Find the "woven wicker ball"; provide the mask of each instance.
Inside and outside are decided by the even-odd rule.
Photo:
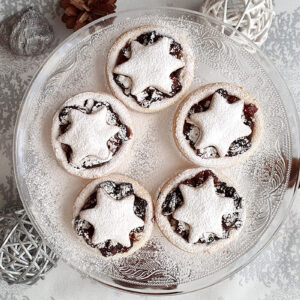
[[[269,29],[271,25],[273,16],[275,15],[273,8],[272,0],[205,0],[203,4],[200,8],[201,12],[222,20],[223,22],[232,26],[238,31],[245,35],[258,46],[261,46],[263,42],[267,39]]]
[[[38,279],[43,278],[45,273],[55,266],[58,259],[57,255],[45,244],[37,232],[23,208],[15,210],[8,210],[0,211],[0,277],[10,284],[34,284]]]

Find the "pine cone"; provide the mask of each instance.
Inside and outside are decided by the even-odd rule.
[[[118,0],[60,0],[60,6],[65,10],[61,20],[66,24],[66,28],[77,30],[89,23],[99,18],[104,16],[115,12],[116,7],[115,2]]]

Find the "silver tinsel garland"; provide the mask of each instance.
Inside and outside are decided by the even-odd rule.
[[[8,210],[0,211],[0,278],[3,279],[10,284],[33,284],[39,279],[44,277],[45,273],[55,266],[58,259],[58,257],[45,243],[39,235],[31,222],[24,209],[13,210]]]

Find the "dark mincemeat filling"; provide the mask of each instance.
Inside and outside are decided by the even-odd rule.
[[[103,182],[96,187],[94,192],[87,198],[85,203],[81,210],[82,211],[88,209],[94,208],[97,203],[96,197],[98,188],[101,188],[108,194],[113,198],[117,200],[122,201],[123,198],[131,195],[135,196],[134,207],[133,207],[135,215],[145,221],[145,218],[147,205],[147,201],[135,195],[134,192],[132,184],[128,183],[123,183],[117,184],[111,181]],[[81,219],[79,215],[75,218],[74,226],[75,230],[78,235],[83,237],[86,243],[93,248],[97,248],[101,253],[105,257],[109,256],[113,256],[119,253],[124,253],[129,251],[132,247],[134,242],[139,239],[139,233],[143,232],[144,226],[133,229],[130,234],[131,247],[126,247],[119,243],[114,243],[110,240],[108,240],[103,244],[99,244],[97,245],[92,243],[92,237],[94,232],[94,228],[91,224],[86,221]]]
[[[189,142],[191,146],[199,157],[206,158],[219,157],[219,155],[214,147],[208,147],[205,149],[195,149],[195,142],[191,138],[191,133],[198,129],[195,125],[189,122],[185,121],[183,131],[185,137]],[[249,150],[251,146],[252,133],[246,137],[242,137],[234,141],[231,145],[226,156],[231,157],[241,154]],[[245,119],[244,123],[251,128],[252,132],[254,128],[254,120],[253,118],[258,109],[254,104],[244,104],[244,111],[243,109]],[[209,107],[212,100],[213,94],[208,97],[193,105],[188,113],[188,117],[193,114],[206,111]],[[221,94],[229,103],[233,103],[240,100],[239,98],[228,94],[226,90],[222,89],[218,89],[216,92]]]
[[[59,116],[60,126],[59,124],[60,135],[64,134],[68,129],[71,123],[68,118],[68,114],[71,109],[75,109],[87,114],[93,113],[98,110],[102,106],[106,106],[108,110],[109,117],[107,122],[111,125],[117,126],[121,129],[117,134],[108,141],[108,148],[114,156],[120,148],[123,142],[129,140],[131,135],[130,129],[124,124],[120,120],[118,114],[113,111],[109,103],[105,102],[100,102],[90,99],[86,99],[83,106],[79,106],[75,105],[65,107],[60,111]],[[89,169],[99,167],[105,164],[107,162],[100,162],[99,160],[93,159],[87,157],[83,162],[82,166],[73,166],[74,168],[81,169],[79,168]],[[70,145],[65,144],[61,144],[64,152],[65,152],[68,163],[71,161],[72,149]]]
[[[190,185],[188,186],[196,187],[201,185],[211,176],[213,177],[216,190],[217,193],[226,197],[232,198],[235,206],[237,210],[241,208],[242,204],[242,198],[239,196],[234,188],[229,186],[224,182],[219,181],[219,180],[213,172],[209,170],[205,170],[197,174],[197,175],[190,179],[185,180],[179,183],[177,187],[172,190],[167,196],[165,200],[162,205],[162,214],[167,217],[170,224],[174,231],[180,235],[184,239],[188,242],[189,230],[189,225],[184,222],[174,219],[173,216],[174,211],[182,205],[184,201],[179,186],[181,184]],[[234,228],[236,229],[241,227],[242,223],[238,212],[234,212],[232,215],[223,216],[222,221],[222,225],[225,230],[226,234],[225,238],[229,237],[229,231]],[[221,239],[213,233],[209,235],[208,239],[200,238],[198,243],[206,243],[208,244],[212,242]]]
[[[170,78],[171,78],[173,82],[172,87],[172,91],[169,96],[169,94],[164,93],[153,87],[149,87],[143,91],[143,98],[139,99],[134,95],[130,94],[130,88],[127,88],[120,80],[120,76],[127,76],[117,74],[113,74],[114,79],[116,83],[123,91],[124,95],[133,97],[140,106],[148,108],[154,102],[163,100],[165,98],[170,98],[174,96],[181,91],[182,87],[180,80],[181,69],[179,69],[170,74]],[[148,32],[141,35],[135,40],[145,46],[152,44],[156,42],[160,39],[164,37],[155,31],[151,31],[153,32]],[[125,62],[130,58],[131,50],[131,43],[127,43],[121,50],[117,59],[116,66],[121,64]],[[179,59],[183,58],[182,57],[182,46],[171,38],[172,42],[170,46],[170,54],[174,56]]]

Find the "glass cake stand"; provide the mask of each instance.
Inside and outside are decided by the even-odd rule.
[[[223,280],[248,264],[271,240],[284,220],[291,206],[297,188],[299,171],[299,120],[291,94],[281,76],[266,56],[252,43],[232,28],[218,21],[193,11],[171,8],[150,9],[125,11],[97,20],[73,34],[54,50],[34,78],[24,97],[19,113],[15,131],[14,148],[14,162],[15,176],[22,201],[32,221],[41,235],[58,254],[71,266],[101,282],[120,289],[145,294],[174,294],[202,289]],[[50,142],[50,134],[53,115],[64,101],[79,92],[90,91],[109,91],[105,78],[105,66],[106,56],[114,40],[122,33],[131,28],[148,24],[153,24],[172,27],[176,30],[185,32],[195,55],[195,76],[191,90],[204,83],[223,81],[241,85],[258,99],[264,116],[264,129],[261,142],[254,154],[236,166],[221,170],[235,183],[245,200],[246,220],[238,237],[232,242],[215,252],[194,254],[186,253],[171,245],[155,227],[151,240],[141,249],[125,259],[107,259],[95,254],[77,239],[71,224],[73,203],[78,194],[88,181],[67,174],[56,162]],[[172,139],[172,120],[176,105],[157,113],[144,114],[131,111],[137,133],[136,141],[129,157],[117,171],[132,177],[148,189],[154,198],[160,185],[179,171],[194,166],[181,156]]]

